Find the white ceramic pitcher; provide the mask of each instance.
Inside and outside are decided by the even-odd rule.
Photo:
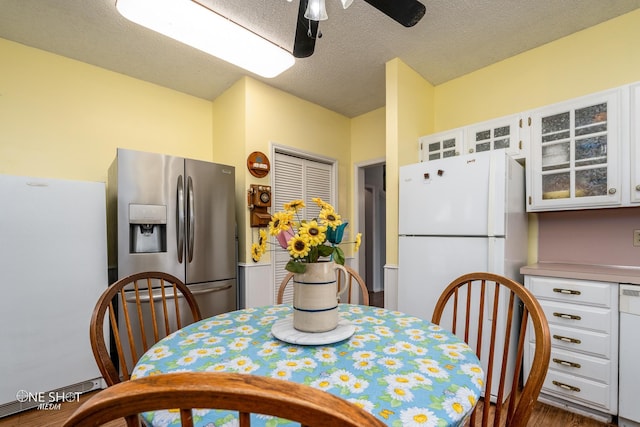
[[[336,328],[339,320],[338,301],[348,288],[346,279],[342,289],[338,289],[337,280],[338,269],[342,270],[348,278],[347,270],[341,265],[331,262],[306,263],[306,272],[294,274],[293,281],[294,290],[293,299],[293,325],[295,329],[305,332],[326,332]]]

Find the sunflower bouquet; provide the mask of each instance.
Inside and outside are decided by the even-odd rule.
[[[318,262],[320,258],[327,257],[344,266],[345,258],[343,250],[337,245],[341,243],[348,222],[343,222],[332,205],[319,198],[314,198],[313,201],[321,208],[317,219],[309,220],[299,220],[299,211],[305,207],[303,200],[294,200],[284,205],[284,210],[273,214],[269,226],[269,234],[275,237],[280,247],[288,251],[291,257],[285,268],[290,272],[303,273],[306,268],[306,264]],[[260,229],[259,243],[253,243],[251,250],[253,260],[257,262],[266,251],[268,242],[266,230]],[[354,243],[356,252],[359,248],[361,243],[361,233],[357,233]]]

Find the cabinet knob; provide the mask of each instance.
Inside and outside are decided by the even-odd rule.
[[[636,185],[635,189],[637,190],[635,191],[640,191],[640,184],[638,185]]]
[[[610,188],[608,191],[608,193],[612,195],[616,193],[617,190],[614,188]]]

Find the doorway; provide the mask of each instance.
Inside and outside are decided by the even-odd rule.
[[[359,222],[358,229],[363,230],[363,245],[358,254],[359,271],[367,286],[369,293],[371,306],[384,307],[384,266],[386,258],[386,167],[383,159],[356,165],[356,189],[357,197],[356,216]]]

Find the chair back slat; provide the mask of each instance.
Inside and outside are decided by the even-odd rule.
[[[116,352],[118,356],[118,360],[121,367],[122,366],[124,371],[128,373],[128,368],[125,359],[117,321],[116,313],[114,310],[113,302],[111,300],[108,311],[113,340],[116,346]]]
[[[193,410],[190,408],[187,409],[183,408],[180,411],[181,423],[181,427],[192,427],[194,426],[193,419]]]
[[[475,351],[482,363],[485,373],[484,391],[481,397],[482,403],[475,408],[470,418],[471,427],[479,422],[482,427],[494,426],[525,427],[543,383],[549,363],[551,342],[548,323],[540,305],[533,295],[519,283],[505,277],[491,273],[479,272],[464,275],[451,282],[440,296],[433,313],[432,322],[451,330],[466,341]],[[532,366],[528,376],[521,381],[523,352],[530,350],[525,339],[529,327],[536,338]],[[467,296],[464,305],[458,302],[461,295]],[[457,331],[458,324],[464,324],[464,331]],[[487,410],[491,404],[495,406],[493,411]]]
[[[176,311],[176,315],[177,327],[178,329],[182,328],[182,322],[180,313],[179,294],[178,290],[174,282],[172,289],[173,289],[173,301]],[[170,331],[170,330],[167,326],[167,335]]]
[[[174,276],[160,272],[145,272],[132,275],[119,280],[107,288],[97,302],[92,315],[90,329],[90,337],[93,353],[101,373],[109,386],[131,378],[131,371],[139,358],[157,341],[188,323],[201,320],[201,315],[195,298],[186,285]],[[115,354],[112,359],[105,338],[105,325],[111,325],[111,334],[114,345],[110,351]],[[110,321],[105,323],[106,316]]]
[[[131,325],[131,320],[130,315],[128,310],[124,309],[123,314],[125,321],[125,325],[128,339],[129,347],[131,350],[133,360],[137,360],[138,357],[136,351],[135,342],[133,334],[133,328]],[[121,307],[125,308],[127,306],[126,295],[123,288],[119,291],[121,298]],[[136,287],[135,295],[137,303],[136,305],[139,307],[139,295]],[[146,339],[146,336],[143,333],[142,339],[144,343]],[[138,316],[138,320],[140,318],[140,314],[138,310],[135,311]],[[115,327],[119,328],[119,324]],[[143,326],[141,329],[144,330]]]
[[[156,313],[156,305],[154,302],[153,286],[150,278],[146,278],[146,287],[148,296],[149,306],[149,311],[151,315],[151,322],[153,333],[153,339],[150,343],[154,343],[158,341],[160,336],[158,329],[158,325]],[[143,306],[139,303],[137,307],[139,314],[141,329],[144,333],[145,331],[143,320],[142,310]],[[143,350],[146,352],[149,348],[147,340],[143,340],[143,346],[144,344]],[[162,279],[160,282],[162,288]]]

